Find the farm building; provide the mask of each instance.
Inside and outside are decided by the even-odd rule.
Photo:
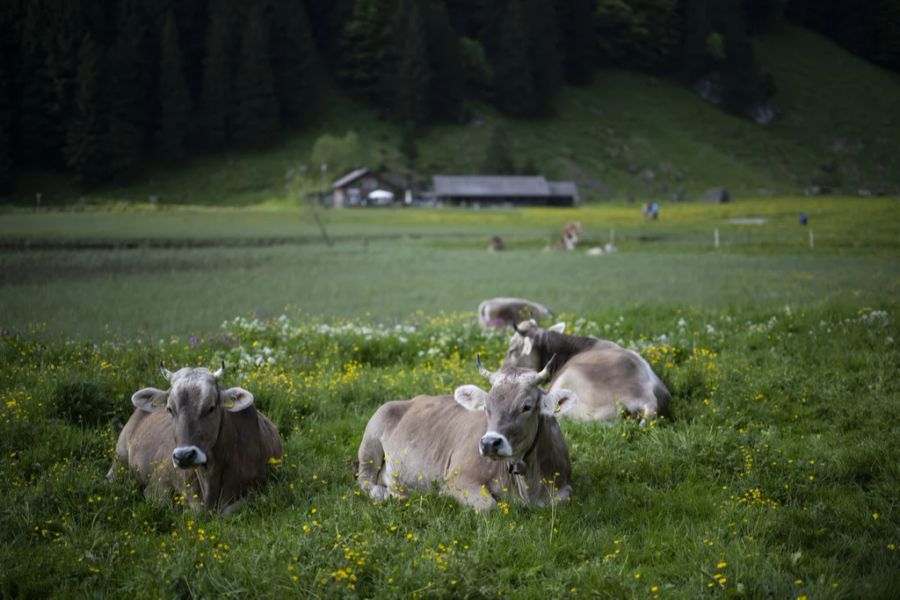
[[[573,182],[549,182],[542,176],[455,176],[437,175],[432,178],[435,199],[441,202],[458,205],[511,205],[534,206],[572,206],[578,202],[578,194],[577,185]]]
[[[396,200],[404,199],[406,187],[400,178],[384,173],[372,171],[364,167],[350,172],[335,181],[332,185],[332,203],[334,207],[355,206],[386,205],[392,204]]]

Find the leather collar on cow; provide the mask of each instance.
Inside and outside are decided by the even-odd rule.
[[[544,417],[540,415],[538,417],[538,425],[536,434],[529,448],[519,461],[509,463],[508,473],[514,475],[525,476],[528,466],[526,460],[534,450],[536,446],[541,433]]]

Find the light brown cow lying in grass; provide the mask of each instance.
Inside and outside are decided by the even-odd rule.
[[[515,325],[515,332],[510,340],[504,366],[531,368],[556,355],[558,368],[552,370],[549,388],[551,392],[567,389],[575,392],[579,399],[579,405],[567,415],[583,419],[614,420],[623,410],[634,417],[649,420],[666,413],[671,396],[665,385],[653,371],[649,364],[637,353],[623,348],[612,342],[592,337],[573,336],[562,333],[565,324],[558,324],[548,329],[541,328],[532,320]]]
[[[173,491],[183,494],[187,503],[197,508],[229,514],[246,501],[249,492],[266,479],[269,460],[283,456],[282,442],[272,422],[253,407],[253,394],[239,387],[221,389],[218,384],[225,367],[213,373],[204,368],[183,368],[172,374],[160,364],[161,371],[170,384],[170,389],[144,388],[131,397],[136,409],[120,434],[116,449],[117,459],[107,476],[113,477],[121,465],[127,465],[149,495],[161,496]]]
[[[378,409],[369,421],[359,448],[359,486],[379,502],[391,496],[403,497],[409,491],[427,492],[435,487],[462,503],[480,510],[495,508],[498,501],[518,500],[530,505],[543,505],[567,500],[571,492],[569,481],[571,465],[567,446],[555,417],[577,403],[576,395],[568,391],[544,393],[539,386],[549,377],[549,365],[542,371],[506,368],[491,374],[478,361],[479,372],[493,384],[489,393],[471,384],[458,388],[453,396],[419,396],[411,400],[387,402]]]
[[[548,317],[552,314],[549,308],[539,303],[524,299],[507,297],[499,297],[482,301],[479,305],[478,312],[479,324],[485,328],[504,328],[527,319],[539,319]]]

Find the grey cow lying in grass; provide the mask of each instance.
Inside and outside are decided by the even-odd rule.
[[[539,386],[549,378],[550,364],[540,372],[530,369],[505,368],[493,373],[482,367],[479,359],[478,370],[492,384],[489,392],[472,385],[460,386],[452,396],[419,396],[411,400],[387,402],[378,409],[369,421],[358,451],[360,487],[377,501],[415,491],[430,491],[436,483],[441,492],[479,510],[495,508],[499,501],[518,500],[530,505],[543,505],[567,500],[571,492],[569,481],[571,466],[567,445],[555,417],[577,404],[577,396],[568,390],[546,393]]]
[[[245,502],[252,489],[266,479],[269,460],[283,456],[282,442],[273,423],[253,406],[253,394],[240,387],[221,389],[219,383],[225,367],[215,372],[202,368],[184,368],[172,373],[160,365],[161,372],[170,384],[170,389],[143,388],[131,397],[136,408],[120,434],[116,449],[117,458],[107,476],[113,477],[121,464],[128,467],[149,495],[164,495],[173,491],[184,495],[186,503],[197,508],[229,514]]]
[[[622,411],[645,422],[665,414],[671,399],[669,391],[644,358],[635,352],[621,347],[613,342],[592,337],[563,334],[564,324],[558,324],[548,329],[541,329],[533,319],[515,325],[515,331],[510,340],[504,366],[531,368],[541,364],[551,356],[556,356],[555,368],[551,369],[550,391],[571,390],[579,397],[579,403],[575,410],[567,412],[568,416],[584,419],[609,420],[617,418]]]

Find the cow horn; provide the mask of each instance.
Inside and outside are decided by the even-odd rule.
[[[535,374],[531,384],[535,386],[539,385],[547,381],[551,374],[551,368],[556,358],[556,354],[554,354],[549,360],[543,369],[539,372]]]
[[[480,355],[476,355],[476,364],[478,368],[480,374],[486,379],[493,384],[495,374],[487,369],[483,366],[480,360]]]
[[[160,371],[163,376],[167,381],[171,381],[173,374],[172,372],[165,368],[162,361],[159,362],[159,367]]]
[[[218,380],[219,379],[224,375],[225,370],[225,366],[224,359],[221,363],[221,368],[214,372],[213,373],[214,378]]]

